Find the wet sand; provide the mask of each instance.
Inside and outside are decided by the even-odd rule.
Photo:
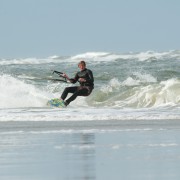
[[[146,179],[161,180],[179,180],[180,176],[180,122],[177,120],[151,120],[128,121],[92,121],[60,122],[0,122],[0,179],[5,180],[39,180],[76,179],[108,180],[113,179],[142,180]]]

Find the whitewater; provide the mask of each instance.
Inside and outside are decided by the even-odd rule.
[[[180,51],[174,50],[165,52],[155,52],[151,51],[135,53],[88,52],[83,54],[78,54],[74,56],[60,56],[56,55],[44,58],[36,58],[0,59],[0,179],[6,180],[29,180],[84,179],[98,180],[121,179],[125,179],[142,180],[146,179],[161,180],[179,180],[180,176],[179,168],[180,160],[180,122]],[[53,108],[47,106],[47,101],[52,98],[59,98],[65,87],[74,85],[69,83],[65,83],[58,81],[51,81],[59,78],[57,74],[53,74],[54,70],[67,73],[72,78],[78,70],[78,62],[85,59],[88,68],[93,71],[95,83],[95,87],[91,95],[87,97],[79,97],[66,108]]]
[[[173,50],[165,52],[157,52],[151,51],[135,53],[131,52],[127,53],[89,52],[72,56],[59,56],[55,55],[47,58],[30,58],[8,59],[0,59],[0,121],[82,121],[105,120],[152,120],[171,119],[176,120],[180,119],[180,50]],[[78,70],[77,64],[81,60],[85,60],[88,68],[93,71],[95,82],[95,89],[89,97],[79,97],[66,108],[62,109],[52,108],[47,106],[47,101],[52,98],[60,97],[65,87],[74,85],[69,83],[55,82],[50,79],[60,78],[51,72],[55,70],[67,73],[72,78]]]

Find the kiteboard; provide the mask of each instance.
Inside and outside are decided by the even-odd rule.
[[[49,100],[47,103],[48,106],[53,107],[61,108],[65,108],[66,106],[64,103],[64,101],[58,98],[54,98],[54,99]]]

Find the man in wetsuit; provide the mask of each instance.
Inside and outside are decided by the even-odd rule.
[[[65,74],[63,74],[64,77],[68,79],[71,83],[75,84],[78,81],[80,84],[80,86],[66,87],[64,91],[61,96],[61,98],[66,106],[71,102],[76,99],[77,96],[86,96],[90,95],[94,87],[94,80],[92,71],[86,68],[86,64],[85,61],[80,61],[78,65],[78,66],[80,69],[79,73],[78,71],[74,78],[70,78]],[[65,100],[68,94],[68,93],[72,93],[73,95],[66,100]]]

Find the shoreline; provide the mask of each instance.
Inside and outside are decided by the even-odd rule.
[[[178,180],[180,176],[179,168],[180,160],[180,156],[179,152],[180,146],[180,141],[178,137],[180,136],[180,120],[134,120],[122,121],[116,120],[110,121],[97,121],[63,121],[59,122],[55,121],[42,122],[26,121],[20,122],[18,121],[0,122],[0,179],[7,180],[46,180],[67,179],[71,180],[78,179],[104,180],[113,179],[125,179],[142,180],[146,179],[161,180]]]
[[[114,130],[143,129],[162,129],[166,130],[175,129],[179,129],[180,127],[180,120],[177,119],[173,120],[156,120],[152,119],[154,120],[98,120],[88,121],[84,120],[78,121],[0,121],[0,132],[17,131],[22,131],[27,132],[31,130],[36,131],[42,131],[47,130],[51,131],[52,130],[56,131],[67,130],[75,130],[73,131],[80,130],[92,130],[96,131],[101,130],[107,131],[105,130]]]

